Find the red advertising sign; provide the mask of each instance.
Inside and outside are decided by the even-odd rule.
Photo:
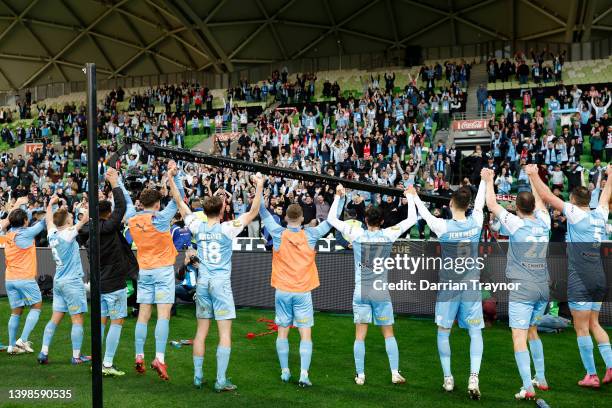
[[[43,143],[26,143],[25,146],[25,152],[26,154],[30,154],[34,153],[37,149],[43,149]]]
[[[482,130],[488,127],[488,119],[477,119],[475,120],[455,120],[452,124],[453,130],[460,131]]]

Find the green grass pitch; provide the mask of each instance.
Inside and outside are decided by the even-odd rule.
[[[448,395],[441,389],[442,377],[436,346],[436,329],[431,320],[421,320],[400,316],[396,318],[395,332],[400,352],[400,369],[408,381],[404,386],[391,385],[384,342],[378,329],[372,325],[366,343],[366,386],[354,385],[353,341],[354,329],[351,316],[316,313],[313,332],[314,348],[311,370],[312,389],[301,389],[295,384],[284,384],[280,382],[274,335],[248,340],[246,333],[267,331],[265,323],[257,323],[258,318],[273,318],[273,310],[238,309],[233,332],[233,345],[228,375],[239,388],[235,393],[216,394],[212,389],[216,367],[215,356],[217,332],[214,326],[208,339],[204,367],[207,386],[199,391],[191,386],[193,371],[190,345],[179,349],[168,346],[166,360],[169,365],[170,382],[161,382],[150,368],[143,377],[133,371],[134,333],[135,318],[126,321],[115,362],[117,366],[128,373],[123,378],[104,378],[104,406],[125,408],[182,407],[289,407],[294,406],[317,407],[496,407],[535,406],[535,402],[515,402],[512,397],[521,385],[514,359],[510,332],[505,321],[484,330],[484,355],[480,378],[482,397],[480,401],[470,401],[466,391],[469,372],[469,337],[464,330],[454,329],[451,338],[453,372],[456,380],[456,390]],[[85,407],[91,404],[90,366],[71,366],[70,323],[67,317],[58,327],[50,350],[50,365],[38,366],[35,355],[8,356],[0,353],[0,365],[2,372],[0,407],[33,406],[22,402],[8,401],[6,390],[12,388],[46,389],[71,388],[75,396],[71,403],[47,402],[48,407]],[[612,407],[612,385],[596,390],[582,389],[575,384],[584,375],[573,330],[564,333],[542,336],[545,351],[547,376],[552,391],[537,393],[552,407]],[[195,333],[194,308],[184,305],[170,322],[170,339],[190,339]],[[46,302],[39,322],[31,338],[37,352],[40,347],[44,327],[50,316],[51,304]],[[290,336],[290,366],[295,378],[299,373],[298,332],[293,330]],[[154,355],[154,319],[149,325],[145,351],[148,364]],[[6,344],[6,322],[10,313],[5,298],[0,300],[0,313],[3,317],[2,342]],[[89,317],[86,322],[85,353],[90,351]],[[595,356],[600,377],[605,369],[596,347]]]

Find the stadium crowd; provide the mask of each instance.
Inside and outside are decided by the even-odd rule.
[[[286,70],[274,73],[257,92],[245,82],[227,91],[224,108],[212,113],[212,96],[209,89],[198,84],[167,85],[128,95],[121,89],[111,91],[98,111],[100,175],[115,164],[107,161],[125,136],[138,137],[161,145],[184,146],[185,134],[211,134],[215,130],[215,153],[244,160],[339,176],[343,178],[402,188],[414,183],[421,191],[449,197],[456,185],[477,186],[482,168],[494,169],[496,175],[495,184],[499,195],[530,189],[524,166],[529,163],[539,163],[541,179],[552,184],[555,194],[563,195],[582,183],[584,169],[580,161],[594,163],[588,174],[591,190],[600,189],[604,167],[601,162],[612,157],[612,123],[608,113],[612,98],[607,87],[569,90],[561,84],[551,96],[523,94],[522,105],[507,95],[501,103],[501,115],[496,100],[482,87],[476,96],[490,120],[491,144],[478,147],[469,155],[435,138],[435,131],[449,127],[451,113],[464,109],[466,96],[461,86],[469,78],[470,64],[448,64],[421,68],[421,84],[413,79],[397,92],[394,72],[362,79],[364,90],[363,95],[322,102],[312,102],[317,76],[313,74],[298,75],[294,84]],[[24,156],[3,153],[0,162],[1,215],[6,216],[8,207],[20,196],[28,195],[30,213],[39,217],[46,201],[54,193],[65,199],[75,214],[87,199],[86,150],[82,142],[86,133],[85,106],[67,105],[61,110],[34,105],[39,122],[15,132],[5,126],[0,133],[4,142],[42,141],[42,148]],[[223,190],[231,203],[223,219],[232,219],[247,211],[254,190],[246,176],[239,172],[184,162],[184,183],[188,199],[196,209],[201,197]],[[326,218],[333,195],[328,187],[271,177],[266,185],[270,196],[269,207],[280,219],[289,203],[298,202],[304,207],[306,225]],[[125,158],[124,176],[135,181],[134,186],[153,185],[163,189],[164,162],[148,155],[136,145]],[[372,203],[387,208],[385,223],[391,225],[404,218],[407,210],[405,199],[364,192],[352,192],[349,201],[350,215],[363,222],[365,207]],[[233,100],[257,100],[256,94],[266,98],[269,94],[287,104],[249,119],[246,108],[233,107]],[[261,236],[256,222],[244,233],[252,237]],[[323,84],[335,96],[338,92],[337,85]],[[130,108],[118,110],[116,103],[127,101]],[[420,237],[424,237],[424,221],[419,226]],[[443,215],[450,216],[448,209],[439,208]],[[585,144],[590,145],[590,154],[585,154]]]

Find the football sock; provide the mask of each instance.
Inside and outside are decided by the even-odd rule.
[[[541,380],[545,380],[545,372],[544,353],[542,341],[539,339],[534,340],[529,340],[529,347],[534,364],[535,372],[536,379]]]
[[[15,345],[18,327],[19,327],[20,319],[20,315],[17,315],[11,314],[10,318],[8,322],[9,345],[9,346],[14,347]]]
[[[40,309],[30,309],[25,322],[24,327],[22,331],[21,340],[27,342],[32,331],[35,327],[39,319],[41,311]]]
[[[607,369],[608,368],[612,368],[612,351],[610,343],[602,343],[598,345],[598,346],[600,353],[605,363]]]
[[[231,352],[231,348],[218,346],[216,356],[217,354],[217,380],[218,384],[224,384],[226,381],[226,373],[229,362]]]
[[[521,379],[525,390],[532,390],[531,375],[531,368],[530,364],[531,362],[529,353],[526,349],[525,351],[515,352],[515,358]]]
[[[308,372],[311,361],[313,345],[314,344],[310,341],[301,340],[299,348],[300,358],[301,371],[304,372],[304,371]]]
[[[451,371],[451,359],[450,336],[450,332],[438,330],[437,339],[438,350],[443,371],[444,376],[447,377],[452,376]]]
[[[135,331],[135,350],[136,356],[144,356],[144,345],[146,340],[147,334],[147,323],[136,322]]]
[[[596,370],[595,365],[593,353],[593,344],[592,339],[590,335],[586,336],[578,336],[577,339],[581,359],[586,370],[587,374],[591,375],[596,374]]]
[[[354,356],[356,371],[357,374],[364,374],[365,354],[365,345],[364,341],[359,340],[355,340],[354,345]]]
[[[385,340],[385,347],[388,357],[390,367],[391,371],[397,371],[399,364],[399,353],[397,343],[395,337],[386,337]]]
[[[203,377],[203,369],[202,369],[204,358],[203,356],[195,356],[194,354],[193,358],[194,370],[194,376],[200,379],[204,378]]]
[[[57,326],[51,321],[49,321],[45,327],[43,337],[42,349],[41,350],[43,354],[48,354],[48,349],[53,337]]]
[[[471,374],[478,374],[480,370],[483,352],[483,345],[482,330],[478,328],[476,329],[469,329],[470,340],[470,370]]]
[[[288,339],[276,338],[276,347],[280,365],[283,370],[288,368],[289,346]]]
[[[101,344],[105,343],[104,342],[104,339],[106,326],[105,324],[101,324]]]
[[[71,336],[73,354],[73,357],[76,358],[80,357],[80,352],[83,340],[83,335],[84,333],[82,324],[76,324],[72,323]]]
[[[106,340],[106,348],[104,358],[104,365],[108,367],[113,366],[113,361],[119,342],[122,329],[122,326],[117,324],[111,324],[108,333]]]
[[[162,363],[164,363],[164,356],[169,333],[169,319],[158,319],[155,330],[156,350],[156,358]]]

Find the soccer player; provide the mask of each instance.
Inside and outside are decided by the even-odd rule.
[[[542,318],[547,305],[549,294],[547,261],[546,257],[551,226],[550,216],[536,189],[532,192],[520,192],[516,199],[517,215],[512,214],[497,203],[494,191],[494,170],[483,169],[481,175],[487,184],[486,201],[488,209],[497,217],[509,238],[509,244],[507,255],[506,275],[509,281],[518,285],[518,289],[509,293],[509,324],[511,328],[516,361],[523,386],[515,396],[516,399],[535,399],[535,386],[544,391],[548,389],[545,373],[543,345],[538,335],[536,323]],[[536,374],[535,379],[531,378],[530,356],[527,346],[528,339]]]
[[[225,209],[225,195],[215,195],[204,199],[204,211],[208,219],[205,223],[194,215],[186,204],[180,200],[178,189],[170,178],[170,188],[186,224],[196,238],[199,262],[198,278],[196,288],[196,316],[198,320],[197,331],[193,344],[194,386],[198,389],[202,387],[203,379],[202,367],[205,349],[205,341],[209,330],[211,318],[216,320],[219,332],[219,343],[217,349],[217,377],[214,387],[217,392],[226,391],[234,391],[237,387],[225,377],[230,357],[232,320],[236,318],[235,308],[231,286],[231,263],[233,240],[258,214],[265,179],[258,173],[255,177],[257,187],[251,210],[234,220],[221,223],[220,219]]]
[[[128,218],[136,212],[128,193],[114,168],[108,168],[105,179],[111,186],[114,205],[108,200],[100,200],[99,205],[100,221],[99,225],[100,237],[101,264],[100,266],[102,339],[104,335],[107,322],[110,318],[110,327],[106,336],[105,349],[102,372],[106,376],[122,376],[126,373],[118,369],[113,363],[114,358],[119,342],[124,318],[127,316],[127,297],[126,280],[128,276],[136,278],[138,271],[138,265],[132,250],[123,237],[122,232],[123,227],[122,220],[124,216]]]
[[[56,270],[53,281],[53,311],[51,319],[47,324],[44,331],[42,348],[37,360],[41,364],[48,364],[49,347],[57,326],[67,312],[70,316],[72,321],[71,337],[73,353],[71,363],[75,365],[90,362],[92,357],[80,354],[83,340],[83,314],[87,312],[86,290],[83,280],[83,271],[79,249],[79,245],[76,240],[79,230],[87,223],[89,218],[87,209],[82,218],[75,226],[72,214],[64,207],[60,207],[54,212],[53,207],[60,202],[58,197],[54,195],[49,202],[46,212],[46,220],[49,244],[56,264]]]
[[[590,194],[587,188],[580,186],[571,190],[569,203],[554,195],[538,175],[537,168],[528,165],[527,172],[534,187],[545,202],[564,214],[567,220],[568,289],[567,290],[570,310],[572,314],[581,359],[586,371],[585,377],[577,383],[582,387],[600,388],[600,381],[596,371],[591,334],[595,337],[601,355],[606,365],[606,371],[602,384],[612,383],[612,352],[608,335],[599,323],[599,313],[606,290],[605,279],[600,253],[600,243],[605,235],[609,211],[609,203],[612,191],[612,163],[605,169],[608,179],[599,199],[599,205],[593,210],[589,209]]]
[[[331,230],[331,226],[326,220],[315,227],[301,228],[304,219],[302,207],[298,204],[292,204],[287,207],[285,219],[288,227],[283,227],[276,222],[262,201],[260,205],[259,213],[264,226],[272,237],[273,247],[271,286],[275,287],[275,322],[278,326],[278,333],[276,346],[281,369],[281,380],[288,383],[291,378],[288,362],[289,350],[288,335],[292,324],[297,327],[301,338],[299,350],[301,363],[301,371],[298,385],[303,388],[312,386],[308,372],[311,360],[313,345],[311,335],[311,330],[314,323],[314,312],[312,302],[311,291],[319,286],[318,271],[315,262],[316,253],[315,248],[317,241]]]
[[[162,380],[169,380],[165,358],[165,352],[169,331],[169,321],[175,294],[174,264],[178,253],[174,245],[170,232],[170,227],[177,210],[177,203],[173,200],[168,203],[164,210],[160,210],[162,196],[158,190],[153,188],[145,188],[141,193],[139,198],[144,210],[137,213],[128,219],[128,224],[130,232],[137,249],[137,258],[139,266],[139,274],[137,286],[137,301],[139,305],[139,312],[135,332],[135,370],[141,374],[145,374],[144,346],[147,335],[147,326],[150,319],[153,305],[157,304],[157,322],[155,330],[156,350],[156,356],[151,365]],[[177,166],[173,160],[168,163],[168,172],[172,171],[181,196],[184,197],[182,183],[178,175],[174,170]]]
[[[10,212],[7,220],[2,220],[0,227],[1,231],[9,231],[0,237],[0,244],[4,245],[6,269],[5,276],[5,284],[11,310],[11,315],[8,323],[9,343],[7,352],[14,355],[33,352],[32,343],[27,339],[39,320],[42,304],[42,297],[36,280],[37,268],[36,250],[34,238],[45,229],[45,221],[40,221],[29,227],[28,214],[19,206],[27,204],[29,198],[21,197],[15,201],[15,208]],[[21,336],[16,339],[20,318],[26,305],[30,307]]]
[[[408,200],[408,217],[397,225],[382,229],[383,217],[383,210],[379,207],[370,206],[366,209],[365,216],[367,230],[360,228],[339,220],[336,214],[338,209],[342,210],[345,193],[343,186],[339,184],[336,189],[336,194],[328,216],[328,222],[341,233],[352,243],[355,266],[355,286],[353,298],[353,305],[354,321],[356,328],[354,347],[354,357],[356,369],[355,383],[362,386],[365,382],[365,340],[369,324],[373,321],[375,325],[380,326],[384,339],[390,366],[392,383],[397,384],[405,383],[405,378],[399,373],[399,352],[393,329],[394,319],[392,302],[388,290],[374,292],[372,287],[374,280],[387,281],[387,269],[381,274],[375,272],[372,267],[374,260],[372,254],[383,260],[390,256],[393,242],[416,223],[416,211],[413,195],[408,192],[414,190],[413,186],[406,190],[405,194]]]
[[[470,337],[470,374],[468,384],[468,393],[472,399],[480,399],[479,374],[483,351],[482,327],[484,327],[481,292],[477,290],[455,290],[451,288],[438,291],[437,299],[435,307],[436,323],[438,327],[437,340],[438,349],[444,376],[443,388],[448,392],[454,391],[454,378],[451,371],[451,361],[450,334],[456,318],[460,328],[467,329]],[[484,218],[483,211],[486,187],[485,182],[481,181],[471,214],[466,215],[472,196],[471,190],[466,186],[460,188],[451,195],[450,206],[452,219],[448,220],[435,217],[428,210],[418,196],[413,197],[419,214],[437,236],[441,244],[443,260],[463,258],[478,258],[478,247]],[[476,267],[468,268],[461,274],[447,266],[448,262],[444,262],[439,272],[439,281],[443,283],[454,282],[460,284],[480,280],[480,270]]]

